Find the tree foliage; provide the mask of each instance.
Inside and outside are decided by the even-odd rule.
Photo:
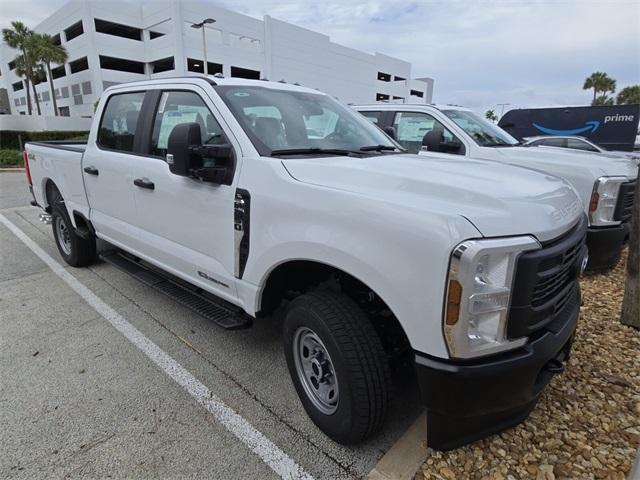
[[[625,104],[640,104],[640,85],[635,85],[631,86],[628,86],[624,88],[618,93],[617,98],[617,103],[622,105]]]
[[[616,80],[612,79],[604,72],[595,72],[586,78],[583,86],[583,90],[593,89],[593,94],[592,105],[606,105],[610,103],[601,103],[607,101],[608,97],[607,96],[608,93],[614,93],[616,89]]]
[[[490,121],[495,122],[498,120],[498,116],[496,114],[494,110],[490,109],[485,112],[485,117]]]

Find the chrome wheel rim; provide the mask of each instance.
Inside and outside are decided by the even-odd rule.
[[[63,252],[67,255],[71,255],[71,245],[70,232],[68,227],[65,221],[62,217],[58,215],[55,220],[55,225],[57,236],[58,243]]]
[[[297,375],[308,397],[317,409],[327,415],[333,414],[337,409],[339,397],[338,384],[332,360],[325,346],[317,334],[307,327],[299,327],[295,333],[293,345],[295,366]]]

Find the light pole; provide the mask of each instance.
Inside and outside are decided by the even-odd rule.
[[[496,105],[501,107],[501,111],[500,118],[503,115],[505,106],[507,106],[512,105],[509,103],[500,103]]]
[[[202,29],[203,52],[204,56],[204,74],[208,76],[208,66],[207,55],[206,44],[205,29],[205,25],[215,23],[216,20],[211,18],[207,18],[202,21],[203,22],[191,24],[191,27],[195,29]]]

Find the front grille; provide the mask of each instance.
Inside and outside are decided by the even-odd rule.
[[[637,181],[632,181],[621,184],[617,203],[614,215],[615,220],[625,223],[630,221],[632,214],[632,209]]]
[[[557,320],[578,294],[578,278],[582,261],[586,252],[585,242],[587,225],[586,216],[575,227],[561,238],[545,244],[541,249],[525,253],[519,257],[516,270],[507,333],[509,338],[527,336],[545,327],[557,324]]]

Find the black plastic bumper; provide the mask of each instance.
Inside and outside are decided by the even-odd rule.
[[[427,408],[427,445],[438,450],[449,450],[508,428],[523,421],[534,407],[540,394],[555,373],[561,372],[564,368],[564,362],[568,359],[579,314],[580,294],[576,288],[573,300],[566,306],[565,323],[556,331],[547,330],[522,348],[499,356],[462,363],[433,358],[416,352],[416,369],[423,400]]]
[[[617,226],[598,228],[589,228],[587,232],[587,243],[589,258],[587,266],[587,270],[591,271],[604,270],[614,267],[620,260],[623,246],[627,243],[629,236],[629,226],[627,222]]]

